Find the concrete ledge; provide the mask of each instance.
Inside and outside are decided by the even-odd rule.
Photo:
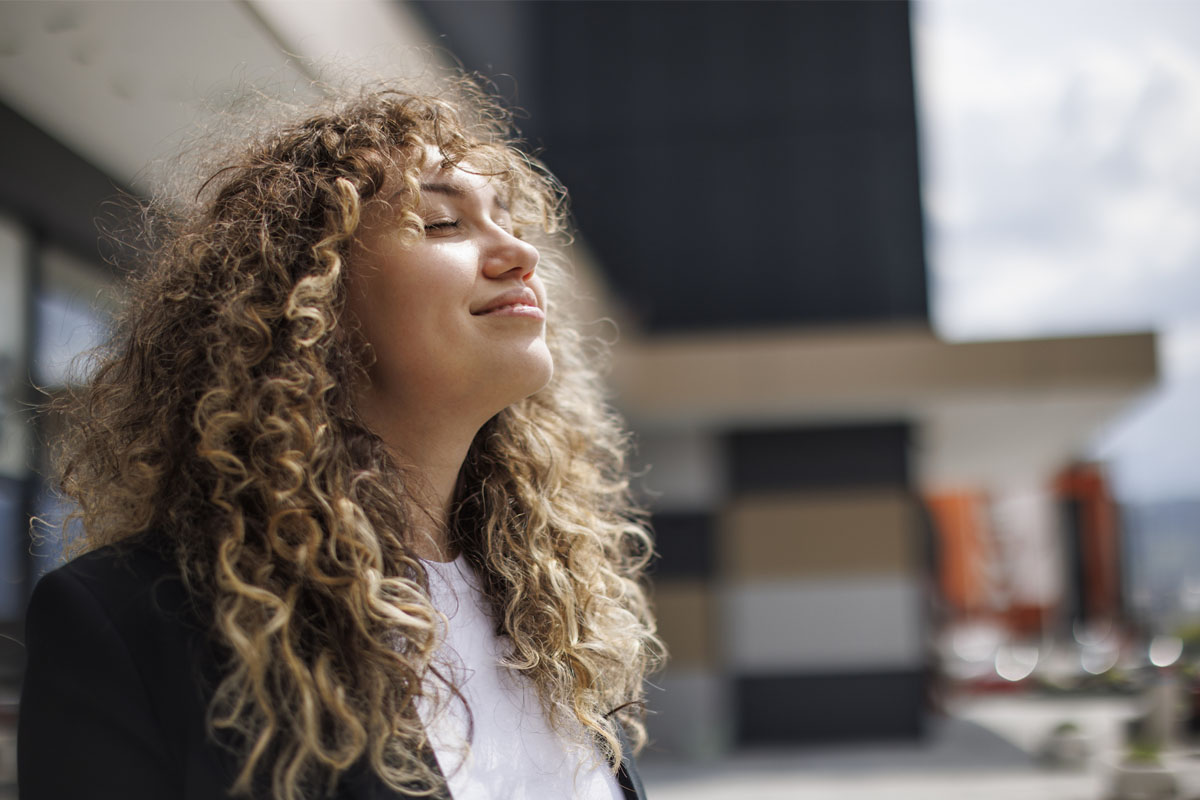
[[[663,423],[734,423],[818,417],[837,419],[913,414],[935,403],[1116,391],[1124,395],[1149,388],[1158,376],[1154,333],[988,342],[946,343],[924,328],[871,328],[854,331],[753,333],[662,338],[621,344],[616,348],[612,378],[621,408],[634,420]]]

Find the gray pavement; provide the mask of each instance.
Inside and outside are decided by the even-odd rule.
[[[960,700],[952,705],[949,716],[930,719],[929,734],[921,743],[815,747],[742,753],[703,763],[668,762],[646,756],[640,766],[650,800],[825,800],[1085,800],[1104,800],[1108,783],[1107,761],[1120,746],[1122,725],[1137,712],[1135,701],[1119,698],[1052,699],[1006,696]],[[1053,771],[1041,765],[1035,756],[1043,738],[1056,724],[1072,720],[1088,734],[1094,754],[1086,768],[1075,771]]]

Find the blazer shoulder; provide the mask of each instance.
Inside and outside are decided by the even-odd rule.
[[[88,552],[46,573],[38,582],[30,602],[31,610],[36,607],[39,595],[54,591],[53,587],[69,582],[85,589],[116,623],[130,621],[144,627],[152,618],[190,628],[198,625],[200,616],[180,576],[178,567],[162,543],[149,536],[143,535]]]
[[[115,596],[128,591],[140,583],[162,578],[178,578],[178,569],[168,555],[166,545],[149,536],[144,534],[88,551],[50,570],[43,576],[42,580],[56,574],[70,576],[111,596]]]
[[[160,544],[139,539],[99,548],[48,572],[38,583],[30,600],[26,621],[27,666],[19,720],[19,773],[22,797],[51,798],[75,796],[118,797],[140,800],[154,797],[223,798],[233,776],[220,748],[210,741],[204,718],[209,690],[219,675],[204,615],[198,614],[174,563]]]
[[[182,754],[176,720],[156,702],[167,693],[180,694],[169,669],[188,662],[181,658],[166,660],[168,653],[181,652],[186,639],[158,595],[169,583],[158,580],[171,572],[150,553],[126,547],[100,548],[44,575],[35,588],[26,615],[25,638],[27,661],[18,720],[18,773],[21,796],[35,799],[77,796],[145,798],[177,795]]]

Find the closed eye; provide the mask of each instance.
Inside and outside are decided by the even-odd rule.
[[[433,234],[453,232],[459,227],[461,220],[448,220],[425,224],[423,230],[428,235]]]

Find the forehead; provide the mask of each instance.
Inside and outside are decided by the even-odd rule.
[[[420,177],[419,188],[421,205],[444,202],[471,205],[479,205],[485,207],[496,206],[507,209],[509,189],[498,177],[475,174],[455,168],[424,173]]]
[[[469,155],[457,164],[449,164],[436,146],[428,146],[426,150],[422,168],[418,178],[423,200],[427,194],[462,198],[468,195],[479,194],[504,198],[511,192],[506,179],[478,159],[474,160]]]
[[[503,185],[498,185],[494,177],[470,172],[469,166],[465,169],[455,166],[442,169],[426,169],[419,175],[419,186],[423,196],[428,193],[457,197],[472,194],[494,194],[503,190]]]

